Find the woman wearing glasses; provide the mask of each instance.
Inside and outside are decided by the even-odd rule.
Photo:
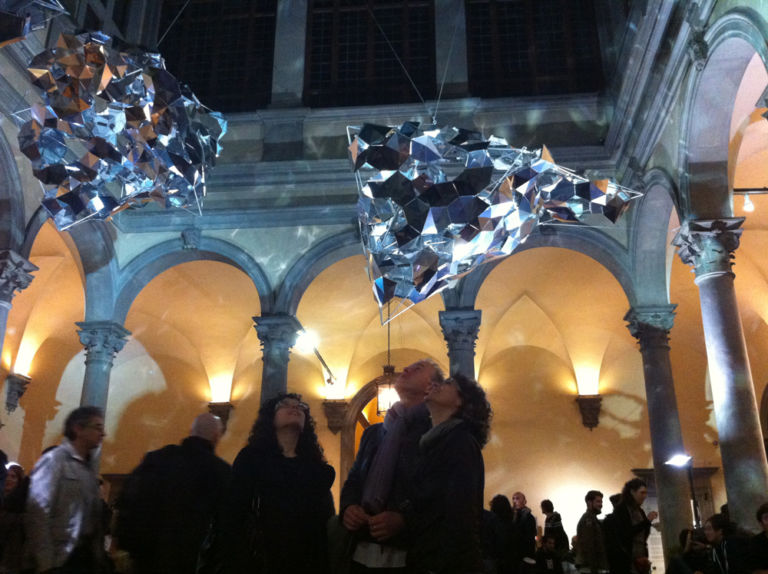
[[[308,407],[297,393],[280,394],[263,404],[249,436],[248,443],[239,453],[233,464],[233,478],[224,514],[221,518],[222,528],[221,536],[224,549],[225,572],[235,573],[294,574],[312,572],[327,573],[326,522],[335,513],[330,489],[335,479],[335,471],[325,460]]]
[[[477,382],[457,373],[443,382],[433,382],[430,386],[425,400],[432,420],[432,428],[421,437],[419,458],[406,521],[412,542],[409,548],[408,561],[410,571],[415,573],[466,574],[483,572],[480,541],[480,535],[484,485],[484,466],[481,450],[488,440],[491,409],[484,392]]]

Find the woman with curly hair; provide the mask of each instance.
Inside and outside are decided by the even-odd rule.
[[[417,574],[431,572],[443,574],[464,574],[483,571],[481,551],[481,527],[484,485],[484,466],[481,450],[488,440],[491,414],[491,408],[482,389],[477,382],[457,373],[443,382],[434,382],[430,385],[425,401],[432,420],[432,428],[420,438],[420,451],[406,521],[411,538],[408,556],[409,570]]]
[[[247,445],[240,451],[233,464],[233,477],[224,514],[221,518],[225,572],[236,573],[290,574],[327,572],[326,522],[335,513],[330,489],[335,479],[335,471],[325,460],[308,407],[299,394],[287,393],[266,401],[262,406],[250,434]]]

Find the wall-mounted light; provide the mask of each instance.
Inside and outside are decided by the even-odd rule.
[[[327,420],[328,428],[335,434],[339,432],[344,426],[347,412],[348,404],[344,399],[330,399],[323,401],[324,412]]]
[[[694,528],[701,528],[701,521],[697,497],[696,496],[693,473],[693,460],[691,456],[685,453],[679,453],[672,456],[664,464],[680,468],[687,468],[688,478],[694,518]]]
[[[220,418],[223,424],[224,430],[226,431],[229,419],[234,406],[231,402],[210,402],[208,405],[208,411],[212,414]]]
[[[296,346],[298,351],[308,353],[313,352],[321,364],[327,374],[326,383],[327,385],[332,386],[336,384],[336,378],[331,371],[328,365],[318,350],[318,346],[319,340],[316,334],[312,331],[302,328],[297,331]]]
[[[5,382],[6,386],[6,399],[5,404],[7,413],[10,414],[15,411],[19,404],[19,400],[23,395],[31,381],[30,377],[13,373],[8,375]]]
[[[376,379],[377,397],[377,414],[384,415],[399,399],[394,384],[397,378],[394,366],[388,364],[383,366],[383,374]]]
[[[583,395],[579,394],[575,399],[578,405],[579,410],[581,414],[583,425],[591,430],[599,425],[599,416],[601,408],[602,396],[598,394],[588,395]]]

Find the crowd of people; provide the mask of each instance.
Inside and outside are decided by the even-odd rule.
[[[19,465],[8,465],[7,476],[0,475],[0,573],[107,574],[114,571],[136,574],[526,574],[648,574],[651,569],[646,542],[657,513],[642,510],[648,489],[641,479],[628,480],[620,494],[610,497],[615,509],[601,521],[604,494],[592,489],[585,496],[586,507],[571,546],[560,516],[549,499],[540,502],[545,521],[541,531],[522,491],[493,497],[488,511],[483,509],[484,473],[482,449],[489,439],[491,408],[479,383],[459,374],[446,378],[436,363],[425,358],[405,368],[394,385],[401,400],[388,410],[383,423],[370,425],[362,435],[357,456],[341,489],[338,515],[331,494],[336,472],[325,460],[309,407],[297,393],[283,393],[262,404],[247,441],[231,466],[214,454],[225,427],[213,414],[199,414],[183,442],[148,453],[124,482],[113,514],[100,494],[96,452],[104,437],[104,415],[97,407],[80,407],[67,416],[62,443],[45,451],[28,477]],[[768,507],[765,503],[756,514],[763,532],[750,538],[720,514],[711,517],[702,532],[688,531],[681,534],[681,549],[668,566],[674,574],[750,574],[768,569]]]

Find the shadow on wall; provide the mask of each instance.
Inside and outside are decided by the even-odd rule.
[[[19,461],[24,468],[31,469],[44,449],[56,443],[44,444],[48,424],[56,418],[62,404],[57,397],[62,376],[67,366],[78,353],[82,351],[82,347],[77,340],[49,338],[39,348],[35,356],[31,373],[32,382],[19,402],[24,409],[25,415],[19,453]],[[54,429],[55,435],[59,437],[62,429]]]
[[[575,391],[563,381],[573,381],[571,366],[546,349],[525,346],[512,348],[484,363],[479,381],[489,390],[489,399],[496,414],[492,423],[492,437],[484,452],[486,468],[486,501],[499,492],[509,496],[518,489],[526,494],[529,505],[542,523],[538,504],[542,499],[549,498],[561,513],[568,533],[575,534],[576,523],[584,511],[584,494],[591,489],[601,490],[607,496],[619,490],[625,481],[632,477],[631,468],[649,467],[651,461],[646,407],[642,388],[629,388],[626,392],[614,393],[605,397],[599,426],[592,431],[583,426],[575,399]]]

